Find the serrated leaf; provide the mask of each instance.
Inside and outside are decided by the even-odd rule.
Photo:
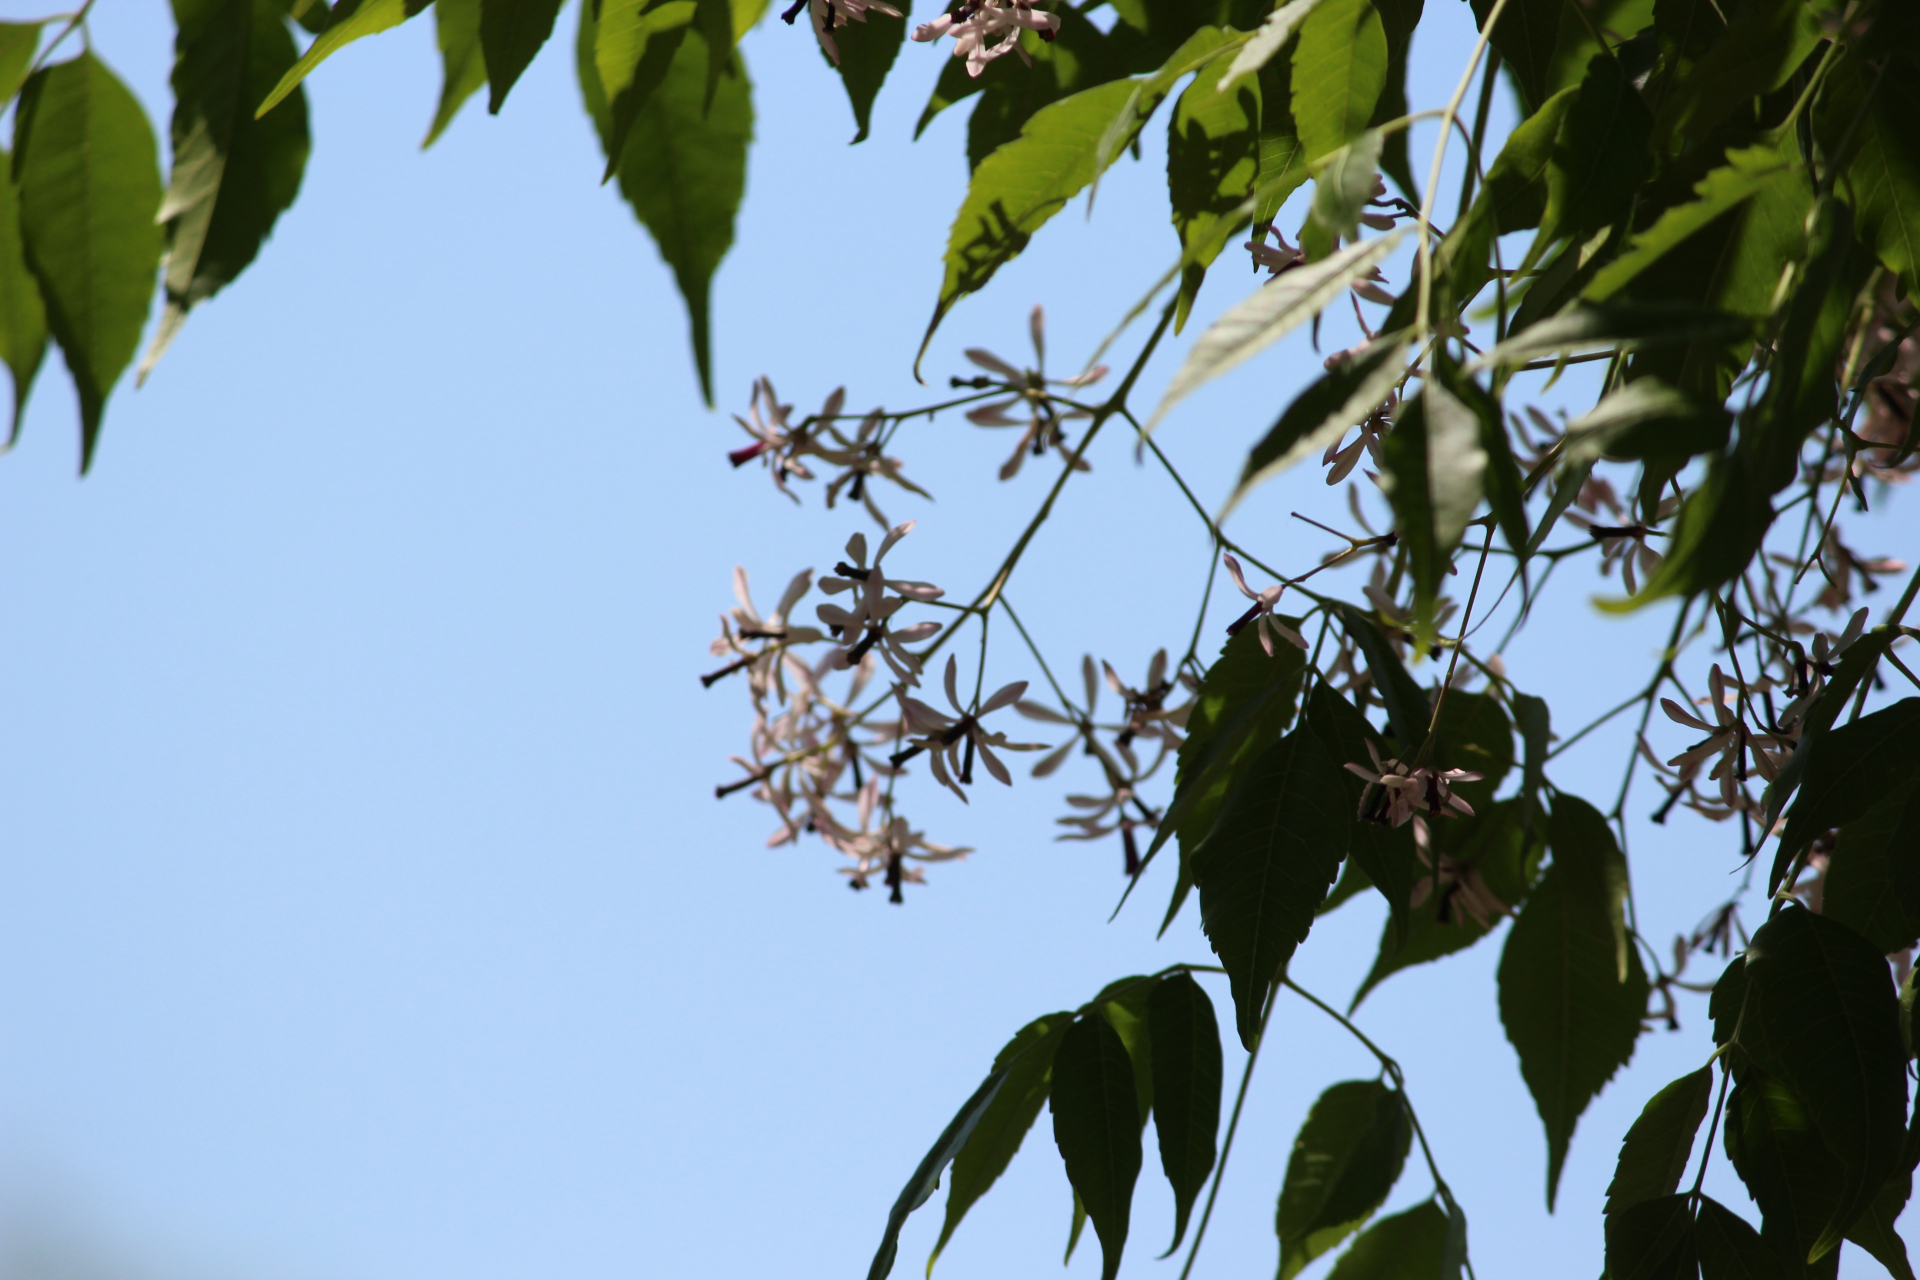
[[[1737,451],[1714,456],[1703,479],[1689,492],[1676,517],[1664,561],[1636,595],[1622,600],[1602,598],[1595,603],[1608,612],[1625,612],[1674,595],[1688,595],[1715,588],[1740,574],[1760,546],[1774,515],[1773,506],[1754,478],[1746,457]]]
[[[1411,755],[1425,739],[1432,716],[1432,708],[1426,692],[1413,678],[1378,628],[1353,605],[1342,603],[1335,607],[1342,628],[1360,650],[1365,659],[1372,682],[1371,693],[1383,703],[1399,753]]]
[[[1293,37],[1300,24],[1321,4],[1323,0],[1289,0],[1273,9],[1245,43],[1236,52],[1232,62],[1216,84],[1222,91],[1242,76],[1258,72],[1268,65]]]
[[[1822,833],[1862,816],[1886,795],[1900,788],[1920,770],[1920,697],[1910,697],[1824,733],[1813,747],[1799,792],[1789,809],[1769,883],[1769,893],[1777,889],[1792,859]]]
[[[1872,944],[1845,926],[1796,906],[1787,906],[1755,933],[1748,951],[1748,1020],[1757,1017],[1764,1044],[1748,1048],[1762,1068],[1779,1077],[1803,1102],[1822,1141],[1843,1167],[1836,1207],[1807,1255],[1810,1262],[1838,1245],[1847,1227],[1864,1211],[1899,1164],[1906,1132],[1906,1052],[1899,1033],[1898,1003],[1886,962]],[[1739,1039],[1749,1041],[1744,1026]]]
[[[1335,236],[1350,240],[1357,236],[1361,217],[1374,190],[1384,139],[1380,131],[1369,128],[1316,164],[1314,196],[1309,211],[1310,219]]]
[[[11,448],[17,438],[27,397],[45,354],[48,336],[45,310],[37,284],[27,266],[24,255],[18,190],[11,180],[0,181],[0,354],[10,371],[13,391],[11,419],[4,448]],[[11,156],[0,150],[0,167],[11,168]]]
[[[1055,1139],[1073,1187],[1103,1246],[1103,1280],[1112,1280],[1118,1271],[1128,1231],[1132,1195],[1142,1158],[1133,1064],[1119,1035],[1103,1017],[1083,1017],[1070,1026],[1056,1054],[1051,1102]]]
[[[1510,449],[1503,410],[1497,395],[1463,373],[1451,360],[1441,359],[1433,362],[1447,390],[1473,414],[1478,430],[1479,445],[1487,460],[1482,482],[1488,505],[1511,549],[1524,560],[1530,537],[1526,509],[1525,479]]]
[[[483,59],[489,71],[489,114],[498,114],[513,86],[552,33],[562,0],[480,0],[480,23],[479,36]]]
[[[873,104],[905,41],[911,5],[895,2],[902,16],[892,17],[874,10],[867,10],[863,21],[843,23],[830,34],[839,54],[836,66],[856,122],[857,131],[851,142],[857,144],[869,137]]]
[[[1600,270],[1582,294],[1589,302],[1605,301],[1693,237],[1773,184],[1799,180],[1798,170],[1777,147],[1762,146],[1726,152],[1726,164],[1709,171],[1693,188],[1697,199],[1669,207],[1652,225],[1634,235],[1622,253]]]
[[[1090,1005],[1119,1035],[1133,1065],[1140,1128],[1145,1128],[1154,1098],[1153,1055],[1151,1045],[1151,1030],[1148,1019],[1148,1001],[1158,981],[1142,975],[1129,975],[1106,985]]]
[[[1920,133],[1913,124],[1920,116],[1920,85],[1908,69],[1891,65],[1883,76],[1864,65],[1858,51],[1840,60],[1814,109],[1819,133],[1837,141],[1850,133],[1853,150],[1836,188],[1852,207],[1861,237],[1910,294],[1920,285]]]
[[[1673,1194],[1690,1161],[1694,1139],[1712,1101],[1714,1080],[1711,1066],[1703,1067],[1670,1083],[1653,1096],[1625,1134],[1612,1181],[1608,1188],[1604,1212],[1611,1215],[1640,1203]]]
[[[1279,1198],[1275,1224],[1281,1247],[1280,1280],[1290,1280],[1313,1259],[1331,1250],[1361,1226],[1384,1201],[1401,1172],[1411,1141],[1411,1124],[1402,1094],[1379,1081],[1344,1081],[1326,1089],[1315,1102],[1296,1137]]]
[[[1049,1094],[1055,1053],[1074,1015],[1069,1011],[1038,1018],[1021,1029],[996,1055],[991,1074],[1003,1077],[1001,1087],[983,1110],[973,1128],[953,1158],[947,1203],[941,1232],[927,1264],[928,1275],[969,1208],[992,1187],[1017,1152]]]
[[[1303,390],[1251,451],[1232,494],[1222,511],[1222,519],[1250,489],[1327,447],[1379,408],[1404,374],[1402,363],[1406,344],[1396,337],[1380,342],[1352,360],[1335,365]]]
[[[1367,127],[1386,80],[1388,49],[1383,23],[1370,0],[1324,0],[1299,23],[1299,34],[1292,58],[1292,117],[1310,162],[1325,157],[1359,137]]]
[[[1297,945],[1307,937],[1317,907],[1331,885],[1346,851],[1349,816],[1336,774],[1342,770],[1311,731],[1298,729],[1260,754],[1227,799],[1214,829],[1192,856],[1193,881],[1199,890],[1202,928],[1227,971],[1236,1006],[1236,1024],[1243,1045],[1250,1049],[1256,1041],[1262,1007]]]
[[[272,0],[220,0],[180,28],[171,82],[177,102],[172,121],[172,176],[158,216],[166,224],[165,310],[137,378],[143,382],[174,339],[191,308],[215,294],[252,262],[279,217],[297,196],[310,146],[305,94],[296,88],[283,110],[259,120],[247,109],[282,78],[298,57],[279,5]]]
[[[1911,780],[1875,802],[1863,815],[1839,827],[1837,843],[1822,878],[1821,912],[1863,935],[1884,954],[1890,955],[1920,943],[1920,916],[1907,904],[1920,901],[1920,800],[1920,788]]]
[[[161,200],[155,141],[146,117],[134,95],[89,51],[79,57],[41,69],[26,81],[16,110],[13,164],[25,261],[39,288],[50,332],[60,345],[77,390],[82,420],[82,473],[91,463],[106,396],[134,356],[152,295],[160,250],[160,233],[154,217]]]
[[[487,81],[487,70],[480,42],[480,0],[438,0],[435,9],[436,43],[442,58],[442,87],[435,114],[421,148],[426,149],[443,133],[465,101]]]
[[[1430,1200],[1401,1213],[1382,1218],[1366,1230],[1336,1262],[1326,1280],[1430,1280],[1434,1277],[1445,1277],[1453,1224],[1447,1212]]]
[[[974,1129],[984,1117],[1006,1079],[1004,1070],[991,1073],[955,1115],[911,1176],[889,1214],[882,1241],[870,1266],[868,1280],[884,1280],[891,1271],[897,1252],[899,1234],[907,1216],[924,1203],[938,1186],[941,1172],[967,1144]]]
[[[1556,800],[1548,831],[1554,859],[1509,932],[1498,970],[1501,1018],[1545,1127],[1548,1144],[1547,1203],[1552,1209],[1566,1153],[1580,1115],[1618,1069],[1631,1058],[1646,1007],[1648,983],[1636,950],[1627,943],[1623,914],[1627,866],[1601,816],[1578,798],[1563,794]]]
[[[1746,1221],[1708,1197],[1702,1195],[1694,1225],[1695,1246],[1699,1261],[1702,1280],[1786,1280],[1786,1274],[1779,1257]]]
[[[1410,113],[1406,92],[1407,70],[1412,38],[1423,14],[1424,0],[1375,0],[1387,39],[1388,59],[1385,82],[1369,122],[1370,127],[1379,128]],[[1422,198],[1411,172],[1408,155],[1408,130],[1396,129],[1385,136],[1380,166],[1409,200],[1417,204]]]
[[[334,8],[328,25],[265,97],[255,111],[256,118],[264,116],[285,99],[322,62],[353,41],[388,30],[423,11],[432,0],[341,0]]]
[[[1820,1138],[1803,1102],[1781,1081],[1750,1065],[1729,1093],[1724,1124],[1726,1153],[1762,1212],[1761,1238],[1789,1265],[1789,1274],[1802,1274],[1801,1267],[1832,1218],[1842,1196],[1843,1170]]]
[[[1248,220],[1243,206],[1258,186],[1262,108],[1258,79],[1245,80],[1219,91],[1204,70],[1181,95],[1169,122],[1167,180],[1173,223],[1183,248],[1184,273],[1175,330],[1182,327],[1205,271],[1218,255],[1229,235]]]
[[[607,158],[603,183],[618,174],[634,124],[669,74],[697,12],[697,0],[603,0],[597,11],[584,4],[581,10],[581,48],[577,50],[580,79]],[[590,87],[588,70],[595,72]]]
[[[1883,626],[1868,631],[1844,652],[1821,693],[1803,715],[1799,743],[1773,783],[1768,786],[1764,796],[1765,822],[1770,829],[1799,785],[1817,742],[1824,737],[1856,691],[1860,682],[1876,665],[1889,646],[1894,634]]]
[[[1468,523],[1482,497],[1487,460],[1476,415],[1437,379],[1429,379],[1418,394],[1406,402],[1383,446],[1388,495],[1401,545],[1406,550],[1415,588],[1415,630],[1433,627],[1437,597]]]
[[[1113,160],[1137,137],[1139,131],[1182,76],[1203,70],[1230,48],[1237,47],[1243,38],[1216,26],[1201,26],[1152,74],[1134,78],[1129,98],[1107,122],[1095,147],[1094,176],[1089,185],[1089,209],[1097,193],[1099,180]],[[1222,81],[1218,92],[1225,93],[1226,81]],[[1200,84],[1207,77],[1199,76],[1194,83]]]
[[[1894,1228],[1911,1195],[1912,1175],[1911,1170],[1901,1169],[1891,1176],[1866,1211],[1848,1230],[1846,1239],[1864,1249],[1885,1267],[1894,1280],[1915,1280],[1903,1239]]]
[[[1183,973],[1167,977],[1154,986],[1148,1004],[1154,1084],[1153,1115],[1163,1169],[1175,1198],[1175,1234],[1168,1254],[1180,1247],[1193,1206],[1215,1164],[1223,1074],[1221,1040],[1211,1000],[1190,975]]]
[[[1410,898],[1415,871],[1415,853],[1410,826],[1397,828],[1361,821],[1356,814],[1366,783],[1349,771],[1342,769],[1348,817],[1348,862],[1334,890],[1320,908],[1321,915],[1332,908],[1341,896],[1371,885],[1382,895],[1389,907],[1388,937],[1403,942],[1409,927]],[[1317,682],[1305,705],[1304,721],[1337,763],[1371,763],[1367,745],[1378,738],[1361,712],[1323,682]]]
[[[1606,1218],[1606,1280],[1691,1280],[1697,1273],[1693,1219],[1689,1195],[1667,1195],[1645,1201]]]
[[[1148,421],[1150,431],[1175,404],[1202,385],[1240,365],[1310,319],[1391,253],[1405,233],[1405,227],[1349,246],[1328,259],[1286,271],[1223,314],[1197,340]]]

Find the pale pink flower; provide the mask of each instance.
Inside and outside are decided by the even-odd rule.
[[[1431,869],[1416,879],[1411,888],[1408,905],[1417,910],[1438,891],[1436,917],[1440,923],[1457,924],[1462,913],[1483,929],[1490,928],[1494,920],[1509,913],[1510,908],[1491,891],[1476,865],[1457,861],[1443,854],[1436,859],[1431,850],[1430,832],[1423,816],[1416,814],[1412,818],[1416,851],[1421,863]]]
[[[1230,575],[1241,593],[1255,603],[1250,609],[1228,628],[1229,635],[1235,634],[1249,622],[1257,619],[1258,634],[1261,645],[1270,658],[1275,654],[1274,637],[1277,636],[1305,652],[1308,647],[1303,638],[1295,631],[1272,615],[1286,584],[1277,584],[1256,592],[1247,586],[1240,565],[1233,555],[1229,553],[1223,556]]]
[[[1465,800],[1452,792],[1452,784],[1482,780],[1483,774],[1459,769],[1437,770],[1430,766],[1410,767],[1396,759],[1382,759],[1375,744],[1369,739],[1367,746],[1374,768],[1370,770],[1355,762],[1347,762],[1344,767],[1370,784],[1362,797],[1359,815],[1361,819],[1398,827],[1420,813],[1436,816],[1453,816],[1455,811],[1472,817],[1473,810]]]
[[[969,76],[978,77],[990,61],[1014,51],[1030,64],[1031,60],[1019,44],[1021,32],[1032,31],[1043,40],[1051,41],[1061,22],[1056,16],[1035,9],[1027,0],[964,0],[956,9],[914,29],[912,39],[926,43],[950,34],[956,39],[952,55],[965,60]]]
[[[1061,422],[1092,417],[1086,410],[1063,409],[1054,402],[1048,387],[1077,388],[1099,382],[1108,372],[1107,366],[1099,365],[1071,378],[1049,380],[1044,371],[1045,349],[1044,308],[1036,304],[1030,315],[1030,332],[1036,355],[1036,367],[1021,370],[987,349],[970,347],[964,353],[969,361],[999,378],[999,382],[979,377],[965,385],[1005,387],[1013,396],[974,408],[965,415],[970,422],[983,427],[1021,427],[1024,433],[998,474],[1005,481],[1017,474],[1027,455],[1042,456],[1050,446],[1069,458]],[[1072,462],[1077,470],[1091,470],[1083,458]]]
[[[891,530],[882,541],[871,566],[867,564],[866,535],[856,532],[845,547],[852,562],[842,561],[835,566],[836,576],[820,578],[819,587],[830,596],[852,592],[851,608],[824,603],[816,608],[817,616],[839,642],[842,665],[852,666],[870,651],[877,651],[897,677],[911,686],[918,683],[919,660],[903,646],[928,639],[939,632],[941,624],[927,620],[895,631],[890,624],[891,617],[909,602],[932,602],[944,595],[943,590],[929,583],[885,577],[880,564],[886,553],[912,530],[915,522],[909,521]]]
[[[924,751],[934,778],[965,801],[967,797],[961,786],[972,783],[972,763],[976,753],[994,779],[1009,787],[1013,779],[1003,763],[993,754],[994,749],[1020,751],[1042,750],[1045,744],[1020,744],[1009,742],[1003,733],[989,733],[980,724],[981,718],[1020,699],[1028,684],[1024,681],[1009,684],[996,691],[973,712],[965,711],[957,695],[957,662],[951,655],[945,670],[944,688],[953,712],[951,716],[907,695],[904,684],[895,685],[894,693],[901,707],[903,725],[911,744],[893,758],[896,766]]]
[[[1711,695],[1705,702],[1713,711],[1716,720],[1708,722],[1666,697],[1660,701],[1664,712],[1674,723],[1708,733],[1708,737],[1669,760],[1667,764],[1683,771],[1697,767],[1714,754],[1720,757],[1708,777],[1720,783],[1721,796],[1728,809],[1738,810],[1747,807],[1743,786],[1747,779],[1746,756],[1751,751],[1754,765],[1768,782],[1776,779],[1793,744],[1773,736],[1754,733],[1745,726],[1732,705],[1734,692],[1717,663],[1711,666],[1709,680]]]
[[[897,18],[903,17],[902,13],[882,0],[797,0],[781,16],[791,26],[803,6],[809,10],[813,30],[822,49],[834,65],[840,65],[840,53],[831,33],[852,21],[866,22],[869,11]]]

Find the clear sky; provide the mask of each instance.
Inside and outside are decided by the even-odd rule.
[[[725,466],[754,375],[806,409],[844,383],[853,405],[922,403],[908,371],[965,179],[963,109],[908,139],[943,52],[908,46],[861,147],[839,87],[803,32],[770,21],[745,41],[759,118],[737,248],[717,277],[715,413],[698,403],[679,302],[649,240],[609,189],[571,77],[571,12],[496,120],[475,101],[430,153],[418,152],[439,84],[430,19],[355,45],[310,80],[316,145],[300,199],[243,280],[195,314],[147,387],[115,392],[92,476],[78,481],[75,413],[62,368],[48,364],[0,481],[0,1230],[14,1275],[312,1280],[494,1280],[530,1276],[841,1277],[863,1273],[897,1189],[1007,1036],[1033,1015],[1082,1002],[1111,977],[1209,956],[1193,908],[1157,943],[1165,864],[1115,922],[1120,850],[1050,842],[1066,781],[983,787],[970,809],[925,790],[912,809],[936,838],[977,847],[898,906],[847,890],[823,847],[762,848],[771,818],[744,797],[714,802],[749,724],[741,689],[697,684],[736,562],[752,572],[764,606],[797,568],[828,568],[863,516],[787,504],[756,471]],[[1682,1034],[1655,1033],[1581,1123],[1554,1218],[1543,1213],[1545,1142],[1495,1013],[1497,941],[1388,981],[1358,1019],[1407,1069],[1412,1097],[1468,1213],[1480,1278],[1592,1274],[1616,1139],[1653,1090],[1707,1058],[1704,999],[1684,1007]],[[1118,434],[1102,440],[1009,592],[1062,666],[1089,649],[1128,673],[1184,639],[1208,555],[1200,525]],[[1091,224],[1076,204],[941,331],[925,366],[937,390],[970,344],[1024,359],[1026,309],[1046,303],[1056,364],[1073,367],[1176,253],[1161,196],[1162,133],[1150,127],[1145,159],[1110,176]],[[1255,1276],[1273,1265],[1272,1204],[1294,1129],[1321,1088],[1374,1067],[1345,1034],[1290,996],[1280,1002],[1199,1276]],[[897,554],[900,571],[970,595],[1041,496],[1043,470],[996,482],[1008,440],[949,418],[905,432],[901,453],[938,500],[887,503],[921,525]],[[1669,615],[1607,619],[1588,605],[1581,581],[1506,656],[1514,678],[1574,725],[1642,680]],[[939,1265],[946,1278],[1053,1274],[1072,1206],[1044,1118],[1005,1180],[973,1212]],[[1319,364],[1304,334],[1183,405],[1161,436],[1207,503],[1223,498],[1245,449]],[[1655,940],[1691,928],[1733,870],[1724,833],[1683,817],[1633,846],[1642,923]],[[160,0],[107,0],[94,10],[96,47],[163,120],[172,28]],[[1234,517],[1236,534],[1297,570],[1330,545],[1287,511],[1346,517],[1308,467],[1264,489]],[[1297,980],[1343,1003],[1371,963],[1383,911],[1369,896],[1322,920],[1294,966]],[[1416,58],[1415,103],[1445,96],[1472,33],[1467,6],[1436,0]],[[1149,1146],[1127,1274],[1169,1277],[1170,1203]],[[1625,759],[1622,735],[1600,734],[1556,763],[1559,785],[1607,803]],[[1155,395],[1187,339],[1253,282],[1230,253],[1183,339],[1142,382]],[[938,1228],[939,1198],[909,1224],[897,1275],[920,1268]],[[1917,523],[1908,510],[1863,542],[1912,557]],[[1035,675],[1019,651],[994,649],[989,683]],[[1589,385],[1571,377],[1552,393],[1578,409]],[[1069,1271],[1099,1274],[1091,1238]],[[1396,1203],[1427,1193],[1411,1168]]]

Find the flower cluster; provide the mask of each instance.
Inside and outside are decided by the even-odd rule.
[[[953,380],[956,386],[1003,390],[1012,394],[969,410],[965,417],[975,425],[993,428],[1020,428],[1022,433],[1011,455],[998,471],[1000,480],[1010,480],[1019,472],[1027,456],[1041,457],[1053,447],[1078,470],[1091,470],[1085,460],[1071,457],[1062,423],[1093,416],[1085,409],[1060,408],[1048,387],[1075,389],[1094,384],[1107,375],[1107,366],[1099,365],[1068,379],[1048,379],[1045,374],[1044,308],[1036,304],[1030,315],[1029,328],[1037,362],[1032,369],[1019,369],[986,348],[968,348],[964,353],[969,361],[995,376]]]
[[[1019,43],[1021,32],[1030,30],[1042,40],[1051,41],[1060,26],[1059,18],[1036,8],[1027,0],[964,0],[952,11],[916,28],[911,35],[916,42],[932,42],[950,34],[954,39],[953,56],[965,60],[968,76],[979,77],[990,62],[1013,51],[1031,65],[1031,59]]]
[[[882,529],[891,526],[873,497],[873,481],[884,480],[920,497],[932,496],[904,475],[902,461],[885,453],[887,425],[897,418],[878,408],[865,415],[850,436],[840,428],[846,396],[842,387],[829,394],[820,412],[792,425],[793,405],[780,403],[769,379],[762,377],[754,383],[747,416],[734,419],[753,441],[727,454],[736,469],[758,458],[766,466],[777,489],[798,504],[800,498],[787,484],[788,479],[815,480],[806,460],[811,457],[841,472],[826,487],[826,505],[832,509],[842,493],[861,504]]]

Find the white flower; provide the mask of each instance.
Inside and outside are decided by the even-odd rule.
[[[963,0],[959,7],[914,30],[912,36],[915,41],[929,42],[950,34],[956,39],[952,56],[965,59],[969,76],[978,77],[989,62],[1009,52],[1018,52],[1024,61],[1032,62],[1019,46],[1020,32],[1030,30],[1044,40],[1051,41],[1061,22],[1053,15],[1035,10],[1028,0]]]
[[[1047,387],[1078,388],[1096,383],[1109,372],[1104,364],[1067,379],[1047,379],[1044,370],[1045,349],[1044,308],[1036,304],[1030,315],[1030,332],[1036,355],[1036,367],[1022,370],[984,348],[968,348],[964,353],[970,362],[1003,380],[999,382],[977,377],[970,385],[989,387],[998,385],[1013,393],[1012,397],[973,408],[965,416],[976,425],[990,427],[1022,427],[1023,433],[1011,455],[1001,468],[998,476],[1006,481],[1018,473],[1028,453],[1041,457],[1050,446],[1067,456],[1065,433],[1060,428],[1061,422],[1092,417],[1087,411],[1072,409],[1063,412],[1054,402]],[[1077,470],[1091,470],[1083,458],[1072,462]]]
[[[1367,745],[1374,767],[1371,771],[1357,763],[1347,762],[1344,768],[1371,783],[1363,794],[1358,817],[1365,820],[1399,827],[1420,812],[1436,816],[1453,816],[1454,810],[1472,817],[1473,810],[1465,800],[1453,794],[1451,788],[1452,783],[1482,780],[1482,774],[1459,769],[1437,770],[1430,766],[1410,767],[1395,759],[1382,759],[1375,744],[1370,739]]]
[[[891,525],[872,497],[872,479],[885,479],[912,493],[930,499],[931,495],[903,475],[901,459],[884,456],[879,436],[886,419],[884,410],[877,408],[867,415],[850,438],[829,422],[824,427],[838,447],[820,446],[815,451],[823,461],[846,469],[825,488],[828,509],[833,509],[843,487],[853,500],[861,502],[870,515],[883,530]]]
[[[803,6],[809,10],[812,27],[822,49],[835,66],[840,64],[839,50],[830,33],[852,21],[865,22],[870,11],[897,18],[903,17],[902,13],[882,0],[797,0],[781,16],[791,26]]]
[[[855,533],[845,548],[853,563],[841,562],[834,567],[839,576],[822,578],[818,585],[830,596],[852,591],[851,609],[828,604],[816,607],[817,615],[839,642],[842,665],[853,666],[869,651],[877,651],[897,677],[909,685],[917,685],[918,659],[903,646],[930,638],[939,632],[941,623],[926,621],[894,631],[890,626],[891,616],[910,601],[931,602],[945,595],[943,590],[929,583],[884,577],[880,564],[887,552],[913,529],[915,521],[908,521],[890,531],[883,540],[871,566],[866,563],[867,545],[864,533]]]
[[[1236,634],[1248,622],[1257,619],[1259,641],[1268,656],[1272,657],[1275,652],[1273,639],[1276,635],[1304,651],[1309,647],[1299,634],[1273,616],[1273,610],[1284,590],[1284,584],[1277,584],[1256,593],[1247,586],[1240,565],[1229,552],[1224,557],[1228,570],[1236,585],[1243,595],[1254,601],[1254,605],[1244,615],[1228,628],[1229,635]]]
[[[974,713],[965,711],[957,695],[957,662],[951,655],[945,670],[944,689],[955,714],[949,715],[907,695],[903,683],[893,690],[902,710],[903,726],[912,744],[893,758],[896,766],[924,750],[928,755],[930,768],[937,780],[965,801],[967,797],[960,784],[972,784],[972,762],[976,752],[994,778],[1009,787],[1013,779],[1003,763],[993,754],[993,749],[1024,751],[1044,749],[1044,744],[1018,744],[1009,742],[1004,734],[984,731],[979,722],[982,717],[1018,701],[1028,686],[1025,680],[1006,685],[987,698]]]

